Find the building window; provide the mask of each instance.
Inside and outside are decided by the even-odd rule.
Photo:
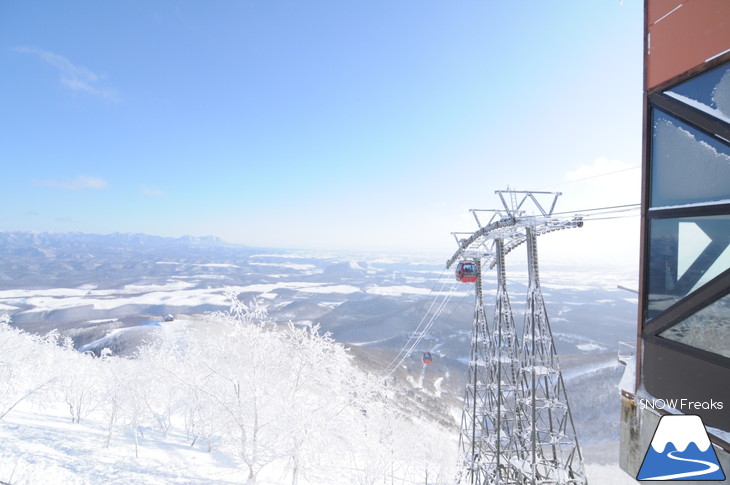
[[[722,356],[730,358],[730,317],[730,295],[727,295],[659,334],[661,337]]]
[[[668,95],[713,116],[730,123],[730,66],[723,65],[664,91]]]
[[[656,208],[722,201],[730,201],[730,145],[698,129],[659,109],[653,109],[652,138],[651,208]]]
[[[648,270],[646,320],[655,317],[683,298],[693,292],[730,267],[730,214],[713,216],[662,218],[655,218],[650,221],[650,240],[648,258]]]
[[[648,186],[649,192],[647,216],[648,240],[645,268],[644,322],[648,324],[730,267],[730,61],[649,96],[649,129],[648,150],[649,172]]]
[[[650,394],[664,399],[691,396],[706,400],[717,399],[730,402],[730,390],[717,384],[730,379],[730,63],[726,62],[673,85],[647,94],[648,107],[645,145],[647,166],[645,220],[645,241],[643,263],[643,344],[642,383]],[[726,411],[703,410],[701,414],[708,425],[730,432],[730,419]]]

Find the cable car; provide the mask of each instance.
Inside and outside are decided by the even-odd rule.
[[[475,262],[471,260],[466,260],[459,263],[456,268],[455,272],[457,280],[464,283],[471,283],[476,282],[477,276],[477,266]]]
[[[432,362],[432,356],[430,352],[425,352],[422,357],[422,360],[423,364],[431,364]]]

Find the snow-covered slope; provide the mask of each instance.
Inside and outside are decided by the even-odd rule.
[[[455,285],[452,273],[444,272],[440,257],[427,262],[421,258],[263,250],[217,245],[216,241],[147,240],[140,235],[113,235],[100,239],[77,234],[19,238],[5,243],[7,257],[0,261],[0,312],[12,315],[14,325],[42,334],[54,328],[74,339],[77,349],[99,352],[105,347],[112,347],[115,354],[133,355],[141,342],[150,341],[153,329],[139,324],[161,320],[162,315],[174,313],[178,322],[199,319],[204,312],[228,309],[227,287],[246,300],[261,295],[271,319],[284,329],[290,320],[303,329],[318,323],[339,342],[352,348],[349,354],[357,367],[379,377],[425,317],[428,321],[440,300],[452,295],[433,325],[394,374],[394,395],[399,411],[417,426],[408,432],[415,443],[432,440],[454,452],[469,344],[474,296],[470,285]],[[615,388],[621,373],[614,363],[617,341],[631,339],[636,310],[636,297],[615,287],[628,281],[625,273],[586,274],[576,267],[543,268],[543,288],[579,436],[588,462],[612,466],[618,459],[605,450],[615,450],[618,439],[618,411]],[[521,272],[511,273],[510,288],[516,322],[520,322],[525,289]],[[132,446],[135,435],[126,428],[115,431],[110,448]],[[142,447],[167,441],[156,441],[151,425],[139,439]],[[28,415],[30,420],[62,419],[57,410]],[[434,363],[425,368],[419,359],[425,350],[433,353]],[[104,427],[104,416],[89,416],[86,424]],[[494,296],[493,281],[486,279],[485,302]],[[236,453],[219,452],[240,466]],[[0,422],[0,428],[14,419],[13,411]],[[269,469],[292,470],[283,461]],[[319,483],[328,483],[325,472]],[[23,433],[19,423],[13,432]],[[372,419],[373,410],[365,410]]]

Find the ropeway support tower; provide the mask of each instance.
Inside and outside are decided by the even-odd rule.
[[[553,231],[582,226],[582,217],[562,218],[554,217],[553,212],[559,193],[505,190],[496,192],[502,203],[503,208],[489,211],[471,210],[480,229],[472,233],[454,233],[459,248],[447,262],[447,269],[458,261],[473,260],[477,268],[475,308],[460,439],[463,462],[459,483],[473,485],[529,484],[586,485],[587,480],[540,285],[537,245],[537,236]],[[528,281],[527,299],[522,334],[518,336],[507,287],[505,260],[507,254],[524,243],[527,249]],[[483,297],[482,284],[484,271],[495,269],[497,289],[492,324],[488,322]],[[483,225],[478,215],[485,212],[492,213],[489,222]]]

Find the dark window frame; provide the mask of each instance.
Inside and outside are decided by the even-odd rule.
[[[700,400],[721,399],[726,406],[730,406],[730,389],[723,384],[730,381],[730,358],[662,337],[660,333],[720,299],[730,294],[730,269],[726,270],[699,288],[685,296],[660,313],[647,320],[650,238],[651,221],[657,219],[725,215],[730,214],[730,203],[724,202],[695,204],[652,208],[652,155],[654,110],[659,109],[710,136],[730,145],[730,124],[695,107],[686,104],[664,93],[677,85],[725,64],[730,65],[730,52],[644,92],[642,215],[639,312],[638,335],[642,352],[637,357],[640,362],[637,372],[637,384],[642,384],[651,395],[660,398],[685,397],[692,396]],[[708,411],[697,412],[703,417],[705,424],[730,432],[730,414],[725,410],[720,412]]]
[[[699,109],[684,103],[663,93],[654,93],[649,96],[649,102],[650,108],[657,108],[689,124],[708,135],[719,139],[726,143],[730,143],[730,124]]]

